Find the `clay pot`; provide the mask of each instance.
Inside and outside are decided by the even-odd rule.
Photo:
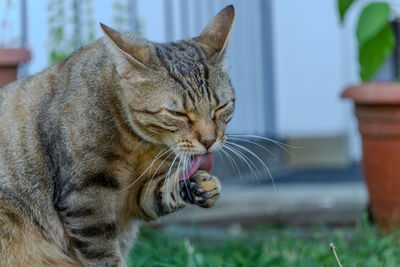
[[[400,229],[400,83],[367,83],[347,88],[342,94],[342,98],[349,98],[353,100],[355,104],[355,113],[359,123],[359,129],[362,139],[363,159],[362,159],[364,174],[370,198],[372,215],[382,229],[389,231],[396,229]]]
[[[22,62],[27,62],[30,58],[30,53],[27,49],[23,48],[0,48],[0,88],[6,84],[17,79],[17,75],[18,65]]]

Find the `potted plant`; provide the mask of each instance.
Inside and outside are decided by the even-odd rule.
[[[28,61],[30,58],[30,52],[25,48],[8,48],[0,46],[0,88],[8,83],[17,79],[17,73],[18,67],[20,63]]]
[[[342,98],[348,98],[354,101],[355,113],[359,123],[359,129],[362,139],[363,158],[362,160],[364,173],[370,200],[371,210],[373,217],[380,227],[385,230],[400,229],[400,84],[391,79],[384,82],[370,82],[383,65],[393,63],[392,70],[396,70],[394,76],[398,76],[399,61],[396,57],[399,49],[399,40],[396,41],[395,31],[398,23],[394,18],[394,12],[388,3],[380,2],[368,2],[363,8],[358,19],[356,34],[358,42],[358,49],[360,69],[360,77],[363,82],[359,85],[349,87],[342,94]],[[346,11],[357,0],[338,0],[338,7],[341,21],[344,22]]]
[[[12,47],[17,43],[12,41],[7,44],[4,38],[8,22],[6,14],[1,21],[1,29],[0,33],[2,37],[0,41],[0,88],[6,84],[16,79],[17,77],[17,73],[18,67],[20,63],[28,61],[30,58],[30,52],[26,48],[20,47]],[[5,3],[6,10],[10,10],[12,1],[10,0]]]

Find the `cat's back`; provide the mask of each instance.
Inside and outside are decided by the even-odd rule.
[[[17,122],[24,121],[35,115],[35,108],[43,97],[48,94],[53,90],[56,76],[56,65],[35,75],[19,79],[11,83],[0,89],[0,127],[12,121]]]
[[[44,179],[44,171],[45,165],[43,159],[43,151],[40,140],[40,136],[38,124],[38,118],[39,114],[38,107],[45,96],[51,92],[52,84],[51,80],[54,72],[54,67],[52,67],[36,75],[17,80],[0,89],[0,210],[9,200],[17,208],[21,208],[27,216],[31,215],[24,206],[30,206],[41,212],[52,213],[45,205],[51,200],[51,184]]]
[[[29,251],[38,255],[62,255],[59,248],[62,247],[63,234],[55,212],[51,207],[51,184],[44,179],[44,167],[43,156],[38,125],[39,107],[44,99],[54,90],[55,69],[58,67],[54,66],[36,75],[20,79],[11,83],[0,89],[0,250],[3,255],[0,259],[0,263],[2,267],[5,261],[16,266],[24,266],[28,261],[31,266],[43,266],[39,256],[35,259]],[[43,235],[50,236],[50,232],[55,243],[61,245],[51,245],[49,241],[43,242]],[[47,230],[42,232],[38,231],[37,225],[42,226],[38,228]],[[63,258],[64,262],[68,262],[69,258]],[[4,240],[9,240],[5,244]]]
[[[26,158],[27,154],[34,149],[32,145],[38,143],[34,140],[37,135],[37,126],[38,106],[42,100],[51,92],[54,85],[54,66],[36,75],[19,79],[11,83],[0,89],[0,166],[8,158],[15,161],[16,158]],[[10,158],[12,153],[13,159]]]
[[[78,94],[84,94],[86,89],[82,80],[83,72],[90,72],[90,59],[100,56],[92,52],[99,47],[99,40],[92,45],[85,47],[71,55],[70,57],[59,63],[50,67],[39,73],[32,76],[21,78],[11,83],[0,89],[0,149],[12,145],[21,145],[26,146],[40,134],[40,121],[45,113],[51,117],[56,118],[58,111],[65,108],[67,102],[73,102],[78,107],[77,100],[83,102],[91,102],[86,100]],[[74,90],[74,88],[79,88],[79,90]],[[0,151],[0,161],[2,155]]]
[[[89,45],[82,48],[71,55],[67,58],[57,64],[50,67],[32,76],[21,78],[11,83],[0,89],[0,117],[4,116],[10,113],[16,114],[20,112],[20,119],[31,117],[36,114],[24,112],[33,111],[40,105],[40,102],[44,102],[70,89],[71,83],[75,82],[77,83],[81,82],[82,72],[90,73],[92,69],[97,69],[98,66],[93,66],[93,63],[100,64],[104,55],[103,41],[102,38]],[[84,85],[80,84],[76,88],[84,89]]]

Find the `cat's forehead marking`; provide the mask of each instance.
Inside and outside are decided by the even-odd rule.
[[[185,92],[184,95],[188,97],[187,102],[198,103],[201,99],[205,99],[209,102],[220,102],[216,95],[209,85],[209,68],[206,62],[206,55],[197,45],[185,39],[184,41],[161,44],[155,44],[155,51],[161,65],[168,71],[168,75],[181,85]]]

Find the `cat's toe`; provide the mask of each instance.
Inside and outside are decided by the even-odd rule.
[[[198,171],[187,181],[181,181],[180,184],[181,192],[181,196],[185,201],[199,206],[205,208],[209,208],[213,206],[219,198],[221,191],[221,185],[217,177],[211,175],[204,171]]]

